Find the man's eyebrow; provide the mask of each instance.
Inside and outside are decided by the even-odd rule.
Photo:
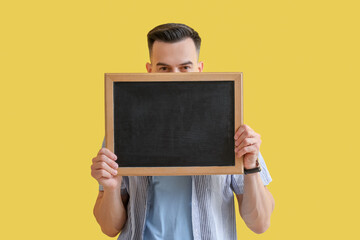
[[[159,62],[155,65],[160,66],[168,66],[170,65],[163,63]]]
[[[190,61],[186,62],[179,65],[193,65],[192,61]]]
[[[159,62],[155,65],[158,66],[171,66],[165,63]],[[193,65],[192,61],[188,61],[188,62],[181,63],[180,65]]]

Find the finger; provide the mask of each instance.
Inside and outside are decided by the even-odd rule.
[[[237,156],[240,157],[248,153],[256,153],[257,151],[257,149],[256,144],[255,144],[241,148],[237,153]]]
[[[234,136],[234,139],[237,140],[240,135],[241,135],[244,130],[245,130],[244,125],[241,125],[236,132]]]
[[[117,169],[118,168],[118,164],[113,160],[109,158],[105,155],[98,155],[97,157],[93,159],[93,164],[95,164],[97,162],[104,162],[114,169]]]
[[[253,144],[257,144],[258,142],[257,138],[251,137],[247,137],[249,138],[245,138],[241,143],[241,144],[236,147],[236,148],[240,150],[242,148],[246,146],[253,145]]]
[[[104,162],[97,162],[92,165],[92,170],[97,171],[95,170],[100,170],[102,169],[108,172],[113,175],[117,175],[117,169],[114,169],[109,166],[109,165]]]
[[[117,159],[117,157],[113,152],[106,148],[101,148],[98,153],[98,155],[105,155],[109,158],[115,160]]]
[[[252,130],[249,126],[244,124],[245,125],[241,125],[236,132],[234,138],[236,140],[242,135],[244,131],[252,131]]]
[[[98,170],[96,170],[92,171],[92,176],[97,180],[99,180],[101,178],[105,178],[109,179],[113,177],[113,175],[112,175],[108,172],[102,169]]]
[[[235,146],[234,152],[235,150],[236,154],[238,152],[243,148],[247,146],[254,145],[252,144],[247,144],[245,145],[244,143],[244,146]],[[256,144],[255,142],[254,144]],[[241,145],[243,145],[242,143]]]
[[[244,140],[244,139],[248,138],[252,138],[256,137],[256,133],[252,130],[247,130],[243,131],[241,135],[239,137],[235,142],[235,146],[239,146]]]
[[[258,152],[259,148],[259,144],[257,143],[256,143],[242,147],[236,147],[234,150],[236,154],[242,150],[246,147],[253,146],[255,147]]]

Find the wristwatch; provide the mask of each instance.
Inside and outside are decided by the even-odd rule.
[[[257,158],[256,163],[256,167],[251,169],[248,169],[244,168],[244,173],[245,175],[259,172],[261,171],[261,167]]]

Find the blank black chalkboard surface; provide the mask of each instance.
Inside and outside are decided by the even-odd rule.
[[[236,158],[234,151],[234,133],[243,122],[243,94],[242,73],[105,73],[105,95],[106,147],[117,154],[118,174],[125,176],[188,175],[227,174],[243,174],[243,158]]]

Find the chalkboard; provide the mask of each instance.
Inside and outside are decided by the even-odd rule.
[[[234,135],[235,131],[242,121],[242,73],[200,73],[158,74],[152,73],[150,74],[105,74],[106,129],[106,146],[118,156],[119,174],[124,175],[186,175],[243,173],[241,158],[236,160],[234,150]]]

